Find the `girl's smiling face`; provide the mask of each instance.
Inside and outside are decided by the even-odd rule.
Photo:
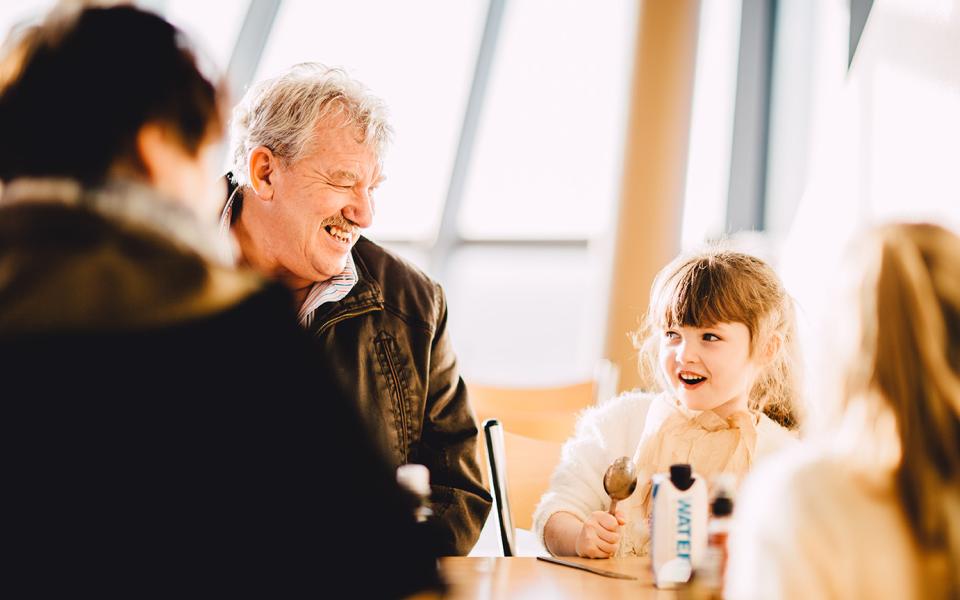
[[[743,323],[727,322],[705,327],[679,326],[662,328],[659,349],[659,364],[662,375],[677,399],[690,409],[699,411],[712,410],[724,418],[735,412],[747,410],[750,391],[760,369],[751,352],[750,330]]]

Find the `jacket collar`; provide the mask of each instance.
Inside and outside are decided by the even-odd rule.
[[[362,236],[351,251],[357,270],[358,280],[349,294],[340,301],[326,304],[319,307],[313,323],[313,329],[318,330],[330,323],[354,314],[384,309],[384,300],[380,284],[372,276],[370,271],[357,247],[367,242]]]
[[[227,264],[224,258],[232,253],[217,233],[216,222],[205,223],[187,206],[160,194],[151,187],[129,180],[113,180],[98,188],[85,188],[75,181],[62,178],[20,178],[3,185],[0,206],[27,203],[59,204],[87,209],[119,222],[156,233],[185,249],[195,252],[212,263]]]

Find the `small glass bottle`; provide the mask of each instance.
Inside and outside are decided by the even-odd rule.
[[[414,509],[414,515],[417,522],[422,523],[427,521],[433,514],[430,504],[430,496],[431,492],[429,471],[426,466],[418,464],[406,464],[398,467],[396,476],[399,484],[417,498],[418,502]]]
[[[711,505],[711,515],[708,527],[708,537],[706,554],[697,575],[699,586],[706,594],[705,598],[716,599],[721,598],[724,584],[724,577],[727,561],[727,539],[729,534],[733,509],[733,501],[724,485],[719,487]]]

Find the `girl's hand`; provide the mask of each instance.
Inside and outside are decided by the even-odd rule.
[[[616,552],[620,538],[619,528],[625,523],[624,515],[618,510],[614,516],[605,511],[594,511],[583,524],[575,543],[576,552],[578,556],[589,558],[608,558]]]

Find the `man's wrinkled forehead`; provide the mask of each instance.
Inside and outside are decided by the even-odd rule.
[[[318,127],[310,140],[304,159],[316,168],[321,168],[330,175],[337,174],[348,176],[358,180],[363,176],[376,177],[382,170],[383,162],[377,146],[369,140],[365,140],[357,135],[353,135],[349,126]]]
[[[353,119],[345,112],[333,112],[322,117],[314,123],[312,139],[314,142],[327,138],[331,134],[345,134],[344,138],[349,139],[355,144],[372,151],[379,161],[380,159],[381,149],[375,137],[367,127]]]

